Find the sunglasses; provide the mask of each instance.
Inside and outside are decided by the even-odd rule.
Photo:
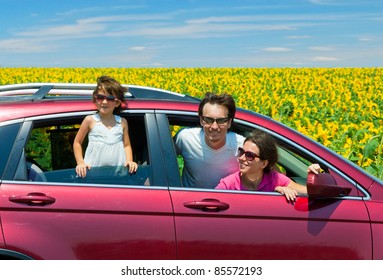
[[[96,94],[95,97],[96,100],[102,102],[106,99],[109,102],[114,102],[118,99],[116,97],[112,95],[108,95]]]
[[[213,124],[215,122],[219,125],[221,125],[227,123],[230,119],[229,117],[223,118],[212,118],[204,116],[201,117],[201,118],[205,123],[209,124]]]
[[[241,156],[245,155],[246,160],[251,161],[252,161],[256,158],[260,158],[260,156],[254,153],[249,151],[245,151],[243,148],[239,147],[237,151],[236,157],[237,155],[237,157],[241,157]]]

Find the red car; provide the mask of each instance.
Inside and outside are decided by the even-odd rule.
[[[287,203],[286,198],[278,193],[186,188],[182,186],[180,172],[182,161],[177,157],[173,141],[174,132],[181,127],[199,126],[197,111],[199,100],[189,96],[152,88],[129,85],[129,95],[126,108],[121,115],[128,120],[134,158],[139,165],[135,175],[108,176],[107,167],[92,168],[86,178],[76,177],[72,143],[77,130],[84,117],[95,112],[95,107],[90,100],[95,84],[24,84],[0,86],[0,133],[1,137],[0,178],[0,259],[86,259],[90,260],[103,259],[190,259],[383,259],[383,183],[335,153],[295,131],[265,116],[238,108],[232,130],[243,135],[258,127],[273,135],[278,143],[279,165],[290,178],[308,187],[308,196],[299,196],[295,204]],[[325,173],[307,176],[307,167],[312,163],[319,163]]]

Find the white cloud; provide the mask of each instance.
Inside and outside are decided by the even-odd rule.
[[[97,24],[75,23],[77,24],[60,25],[52,26],[37,28],[32,28],[26,31],[16,33],[16,36],[27,37],[39,37],[37,38],[46,37],[54,37],[58,39],[63,38],[61,39],[72,38],[85,37],[89,37],[100,34],[100,32],[105,31],[106,27],[105,25]]]
[[[340,3],[340,1],[338,0],[309,0],[310,3],[317,5],[344,5],[348,3]]]
[[[271,47],[267,48],[264,48],[263,51],[270,52],[286,52],[291,51],[291,49],[282,47]]]
[[[2,52],[13,53],[41,53],[54,51],[57,47],[57,46],[53,44],[49,44],[45,42],[41,42],[40,40],[22,39],[8,39],[6,40],[0,40],[0,49]]]
[[[146,47],[142,46],[133,46],[135,47],[131,47],[130,50],[139,52],[142,51],[146,50]]]
[[[332,47],[320,46],[315,46],[313,47],[309,47],[309,50],[322,52],[322,51],[324,52],[329,51],[333,51],[336,49]]]
[[[362,38],[357,39],[362,42],[366,42],[373,41],[373,39],[372,38],[364,37],[360,37]]]
[[[223,16],[219,17],[217,16],[213,16],[215,17],[210,17],[195,19],[186,20],[186,23],[191,24],[202,24],[219,23],[223,23],[242,22],[253,22],[257,20],[257,16]]]
[[[161,67],[164,65],[160,63],[153,63],[149,66],[156,67]]]
[[[171,16],[164,14],[138,14],[134,15],[132,14],[128,14],[126,15],[106,16],[94,17],[79,19],[78,22],[83,24],[100,23],[125,22],[148,21],[156,21],[171,20]]]
[[[110,11],[118,11],[127,10],[129,11],[139,9],[145,7],[141,5],[131,5],[123,6],[119,5],[121,6],[111,6],[107,7],[103,6],[95,6],[83,8],[74,9],[63,12],[58,12],[57,15],[62,16],[70,16],[79,14],[81,15],[100,12],[106,13],[106,9]]]
[[[291,36],[287,36],[284,38],[293,39],[307,39],[311,38],[311,36],[305,35],[297,36],[299,35],[295,35]]]
[[[317,62],[330,62],[339,61],[339,59],[334,57],[327,57],[321,56],[318,56],[314,57],[310,60]]]
[[[154,54],[142,53],[137,53],[133,54],[124,54],[106,55],[102,57],[99,58],[97,62],[98,65],[108,65],[112,64],[117,66],[115,67],[125,67],[128,65],[135,65],[139,67],[146,67],[151,65],[155,59],[156,58],[152,55]]]
[[[137,36],[152,37],[175,38],[205,38],[230,37],[242,35],[245,33],[260,31],[294,30],[292,27],[280,25],[268,25],[246,24],[199,24],[166,26],[162,24],[148,24],[143,27],[127,28],[122,31],[110,32],[106,34],[109,36]]]
[[[184,24],[173,21],[172,16],[168,14],[138,14],[136,15],[128,15],[106,16],[83,18],[79,19],[72,24],[35,26],[19,32],[14,33],[14,37],[31,37],[61,40],[65,40],[69,38],[90,38],[110,36],[117,37],[136,36],[174,38],[186,38],[231,37],[246,33],[260,31],[287,31],[296,30],[296,28],[287,24],[261,23],[249,23],[251,17],[221,17],[192,20],[186,20]]]

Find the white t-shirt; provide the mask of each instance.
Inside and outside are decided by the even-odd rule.
[[[233,132],[228,132],[226,138],[226,142],[224,146],[217,150],[212,149],[206,144],[203,130],[201,127],[185,128],[179,131],[176,136],[175,143],[177,154],[181,154],[184,159],[184,165],[182,177],[183,187],[192,187],[208,189],[212,189],[216,187],[221,179],[239,170],[239,166],[236,154],[238,147],[242,147],[245,138],[242,136]]]

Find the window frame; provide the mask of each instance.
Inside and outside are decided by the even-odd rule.
[[[362,197],[369,197],[368,193],[353,180],[340,171],[333,165],[317,156],[305,148],[298,145],[296,143],[280,134],[276,133],[265,127],[246,121],[235,118],[230,131],[238,133],[244,136],[244,137],[254,129],[259,129],[271,134],[276,140],[279,152],[283,151],[286,161],[287,158],[294,159],[295,163],[299,165],[296,169],[295,174],[289,169],[287,176],[291,179],[300,183],[305,183],[307,176],[307,168],[310,163],[319,163],[325,171],[330,173],[334,176],[340,178],[352,186],[355,190],[353,194],[339,199],[362,199]],[[156,111],[158,115],[166,116],[166,120],[168,124],[169,137],[171,137],[170,130],[170,125],[179,125],[174,123],[178,119],[182,126],[189,124],[199,124],[199,119],[196,112],[170,111],[163,110],[161,111]],[[179,186],[169,186],[173,189],[178,189],[194,191],[216,191],[220,192],[223,190],[216,190],[212,189],[206,190],[199,188],[184,188],[180,182]],[[172,160],[172,166],[177,159],[177,155],[175,151],[174,142],[171,151],[169,149],[168,153],[174,153],[174,160]],[[178,174],[176,174],[176,168],[172,167],[172,176],[178,176],[181,181],[181,176],[177,168]],[[253,193],[265,194],[268,192],[250,192]],[[283,163],[279,158],[278,163],[279,164]],[[231,192],[233,191],[224,190],[224,192]],[[269,193],[268,194],[276,195],[276,193]]]
[[[63,185],[78,185],[85,186],[89,185],[94,186],[107,187],[111,186],[118,187],[137,187],[137,185],[116,184],[112,182],[109,184],[105,183],[97,184],[93,182],[89,183],[82,183],[77,181],[73,182],[48,182],[21,180],[15,180],[15,176],[18,166],[22,160],[23,152],[28,142],[34,126],[39,127],[44,125],[48,127],[51,122],[53,127],[61,123],[70,124],[68,123],[79,124],[88,115],[95,113],[97,111],[82,111],[84,112],[65,113],[61,113],[35,117],[25,119],[20,125],[20,131],[17,136],[5,170],[6,170],[4,179],[10,183],[42,184]],[[161,163],[163,162],[162,155],[157,147],[159,140],[157,125],[153,110],[126,110],[121,113],[121,117],[126,117],[129,121],[129,115],[136,117],[142,116],[145,127],[147,151],[150,161],[149,166],[151,170],[151,175],[150,177],[152,181],[149,186],[144,185],[141,187],[147,187],[151,188],[167,186],[167,179],[163,175],[164,171]],[[130,133],[134,133],[134,131],[129,131]]]
[[[1,159],[0,160],[0,180],[15,176],[14,175],[17,169],[11,168],[16,166],[17,157],[12,156],[13,151],[17,150],[20,144],[16,140],[21,131],[23,133],[22,126],[23,125],[22,121],[19,121],[0,125],[0,135],[2,135],[2,144],[0,148]]]

